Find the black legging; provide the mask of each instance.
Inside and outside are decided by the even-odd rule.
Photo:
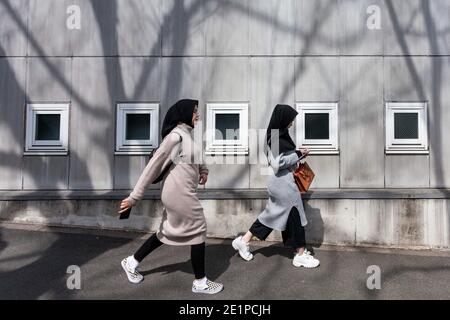
[[[285,246],[291,247],[295,249],[305,247],[306,243],[305,234],[305,228],[301,224],[299,213],[296,207],[292,207],[287,221],[286,228],[282,233],[283,242]],[[253,224],[249,230],[256,237],[261,240],[265,240],[273,230],[272,228],[268,227],[263,224],[257,219]]]
[[[191,245],[191,260],[192,266],[196,279],[201,279],[205,277],[205,242],[195,245]],[[139,263],[149,254],[154,250],[159,247],[163,244],[157,237],[154,233],[149,239],[145,241],[143,245],[140,247],[134,255],[134,257]]]

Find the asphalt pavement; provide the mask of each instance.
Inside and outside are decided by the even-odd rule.
[[[3,223],[0,227],[0,299],[227,299],[389,299],[450,299],[450,255],[448,251],[387,250],[364,248],[330,247],[310,248],[321,262],[320,267],[315,269],[295,268],[292,264],[293,253],[278,243],[260,242],[251,243],[255,259],[249,262],[242,260],[234,251],[229,240],[208,239],[206,251],[206,270],[209,278],[224,283],[225,291],[213,296],[193,294],[191,288],[193,278],[189,247],[162,246],[146,258],[139,268],[145,279],[141,284],[136,285],[129,283],[120,265],[122,258],[132,254],[148,236],[142,233],[17,225]]]

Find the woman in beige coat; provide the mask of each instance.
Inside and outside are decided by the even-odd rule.
[[[119,213],[126,211],[135,205],[137,201],[141,200],[148,185],[154,182],[157,177],[169,166],[168,173],[163,179],[161,197],[164,208],[162,220],[159,230],[147,240],[135,254],[122,260],[122,266],[125,271],[130,282],[137,283],[142,281],[143,277],[137,270],[139,263],[151,252],[163,244],[174,245],[191,245],[191,260],[195,277],[192,288],[192,292],[212,294],[220,292],[223,288],[223,284],[212,282],[205,277],[205,253],[206,223],[203,210],[196,193],[198,184],[205,184],[208,176],[208,169],[200,163],[201,151],[191,138],[191,131],[199,119],[197,100],[184,99],[179,101],[168,110],[163,123],[162,134],[163,140],[144,170],[133,190],[127,198],[122,201]]]

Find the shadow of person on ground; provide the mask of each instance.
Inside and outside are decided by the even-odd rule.
[[[225,246],[221,244],[206,245],[206,255],[205,260],[206,262],[205,269],[207,277],[213,281],[217,279],[226,272],[230,265],[230,260],[236,253],[231,246]],[[193,275],[193,271],[190,259],[186,260],[187,261],[162,266],[152,269],[140,271],[143,276],[144,276],[156,273],[161,273],[168,274],[180,271],[183,272],[188,273]],[[190,250],[188,247],[185,249]]]
[[[281,255],[285,257],[290,259],[294,257],[294,251],[293,249],[288,247],[284,247],[282,243],[275,243],[265,247],[260,247],[257,249],[252,251],[253,255],[255,256],[259,254],[261,254],[266,257],[271,257],[277,255]]]
[[[323,219],[321,215],[321,210],[310,205],[309,201],[306,198],[303,202],[308,223],[305,227],[307,248],[314,254],[314,248],[319,248],[322,246],[324,238],[324,223]]]

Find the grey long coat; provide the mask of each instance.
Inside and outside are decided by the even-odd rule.
[[[296,207],[299,213],[302,226],[306,225],[307,221],[301,195],[296,184],[292,173],[295,169],[297,164],[300,159],[295,151],[283,153],[274,158],[270,150],[267,154],[269,163],[275,173],[268,180],[268,187],[269,199],[263,212],[258,216],[258,220],[263,224],[273,229],[285,231],[287,222],[292,207]]]

